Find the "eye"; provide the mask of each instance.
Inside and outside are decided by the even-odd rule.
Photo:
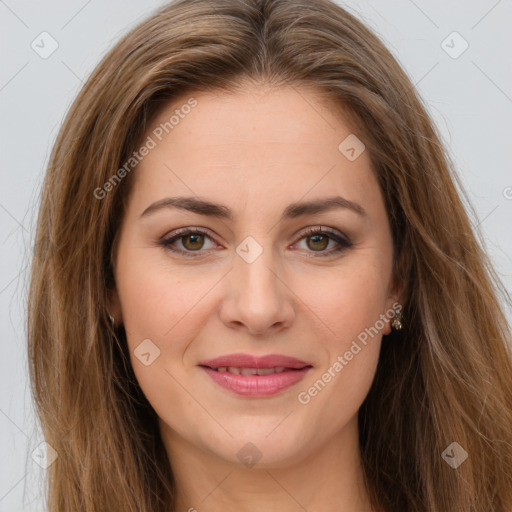
[[[315,256],[327,256],[338,253],[352,246],[352,242],[345,236],[328,228],[319,227],[311,228],[302,233],[299,241],[306,240],[306,246],[311,249]],[[194,257],[203,255],[208,251],[203,251],[205,239],[213,240],[207,231],[197,228],[182,228],[174,233],[171,237],[165,238],[160,241],[160,245],[167,250],[189,257]],[[328,251],[324,250],[329,246],[329,242],[335,242],[336,246],[332,249]],[[178,241],[183,248],[176,248],[175,245]]]
[[[179,230],[172,236],[168,238],[165,238],[159,243],[169,251],[183,254],[189,257],[199,256],[206,251],[201,251],[202,246],[203,248],[205,238],[212,239],[207,232],[198,228],[184,228]],[[179,241],[185,250],[175,248],[174,244]]]
[[[328,256],[339,253],[348,248],[352,247],[353,243],[344,235],[328,228],[320,227],[310,228],[301,234],[301,240],[305,239],[307,248],[311,248],[315,256],[321,257]],[[335,242],[336,246],[332,249],[328,251],[325,250],[328,246],[330,242]]]

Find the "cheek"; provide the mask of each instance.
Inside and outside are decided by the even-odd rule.
[[[187,279],[177,271],[164,267],[161,260],[157,261],[145,255],[150,252],[143,250],[125,251],[118,261],[118,288],[131,363],[136,378],[143,392],[159,416],[166,417],[174,410],[185,410],[192,406],[190,395],[184,392],[180,383],[185,382],[187,377],[183,368],[183,359],[190,341],[197,338],[201,325],[197,318],[201,311],[200,300],[210,286],[200,277],[193,280]]]
[[[358,262],[348,264],[337,269],[332,269],[324,274],[317,273],[314,279],[310,277],[303,277],[297,288],[297,293],[319,321],[319,326],[326,335],[326,343],[332,349],[341,350],[361,333],[375,326],[381,331],[383,327],[382,322],[378,322],[381,314],[385,313],[388,290],[386,270],[377,264],[370,264],[367,258],[360,258]]]
[[[319,339],[319,350],[325,354],[320,371],[301,388],[308,396],[303,396],[301,403],[309,402],[312,410],[324,421],[332,425],[340,425],[347,421],[357,411],[369,390],[377,367],[384,324],[381,315],[386,314],[387,283],[383,277],[385,269],[376,264],[370,265],[367,260],[360,267],[356,265],[330,274],[328,279],[315,281],[319,286],[313,287],[309,286],[304,294],[308,298],[307,303],[310,310],[314,311],[318,327],[323,332]],[[307,281],[302,284],[307,287]]]
[[[200,300],[205,291],[206,282],[200,275],[191,280],[189,275],[179,269],[166,266],[162,258],[151,249],[127,250],[119,260],[117,278],[119,294],[123,313],[123,322],[131,344],[139,338],[153,338],[160,341],[172,335],[175,330],[180,329],[185,325],[190,315],[194,316],[194,307]]]
[[[218,271],[202,272],[198,269],[172,267],[153,251],[142,249],[126,250],[118,261],[118,287],[131,362],[136,377],[145,395],[156,410],[162,412],[168,407],[168,396],[173,395],[173,401],[177,407],[187,407],[189,398],[183,391],[179,384],[189,378],[189,367],[187,357],[191,357],[189,347],[193,346],[194,341],[200,339],[202,328],[212,314],[212,308],[208,293],[218,281]],[[163,395],[163,389],[168,391]]]

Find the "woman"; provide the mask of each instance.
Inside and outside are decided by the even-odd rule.
[[[45,437],[58,456],[48,469],[49,511],[307,510],[358,511],[511,511],[512,505],[512,372],[509,330],[497,292],[506,294],[476,238],[461,199],[462,190],[433,125],[411,83],[384,45],[352,15],[328,0],[183,0],[168,4],[125,36],[97,67],[70,110],[57,139],[46,176],[38,222],[29,303],[29,350],[33,390]]]

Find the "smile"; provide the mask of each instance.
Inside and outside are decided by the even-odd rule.
[[[198,365],[217,385],[237,395],[255,398],[273,396],[287,389],[301,381],[308,371],[312,369],[312,365],[306,362],[293,357],[275,354],[270,354],[263,356],[257,356],[245,354],[232,354],[226,356],[222,356],[208,361],[204,361]]]
[[[281,373],[287,370],[291,369],[283,367],[269,368],[251,368],[229,367],[225,367],[213,368],[212,369],[222,373],[223,372],[228,372],[233,374],[250,375],[268,375],[276,373]]]

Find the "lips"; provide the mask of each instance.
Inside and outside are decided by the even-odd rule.
[[[215,369],[223,368],[268,369],[273,368],[296,369],[301,369],[311,365],[311,364],[293,357],[277,354],[270,354],[258,357],[247,354],[239,353],[219,357],[199,363],[199,365]]]
[[[227,367],[223,366],[225,367],[211,368],[221,373],[228,372],[232,374],[251,375],[268,375],[276,373],[281,373],[290,369],[283,367],[259,368],[245,367],[232,367],[234,366]]]
[[[312,367],[310,363],[288,356],[274,354],[258,357],[245,354],[232,354],[201,362],[199,365],[216,384],[236,394],[253,398],[270,396],[278,393],[299,382]]]

